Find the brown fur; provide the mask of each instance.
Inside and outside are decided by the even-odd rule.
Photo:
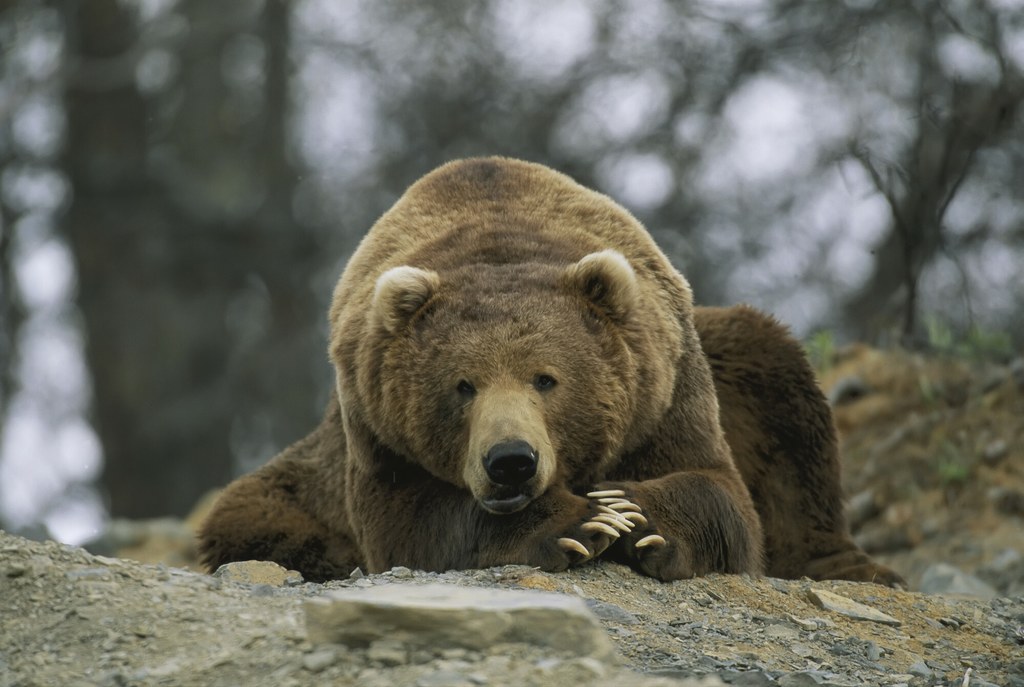
[[[836,441],[829,411],[800,348],[782,327],[750,308],[693,310],[690,288],[637,221],[612,201],[540,165],[492,157],[451,163],[421,179],[375,225],[346,266],[331,307],[331,358],[337,372],[337,394],[317,432],[227,488],[201,532],[201,551],[208,567],[246,558],[269,558],[318,580],[345,575],[356,565],[375,572],[399,565],[434,570],[518,563],[561,571],[577,560],[556,541],[572,536],[596,555],[610,543],[606,535],[580,528],[596,511],[584,494],[593,489],[622,488],[650,521],[614,542],[608,553],[659,579],[672,580],[715,571],[899,581],[898,576],[872,562],[849,540],[842,514]],[[486,466],[488,452],[513,440],[529,445],[537,459],[535,475],[522,484],[504,485]],[[634,543],[652,532],[663,535],[667,546],[636,549]]]

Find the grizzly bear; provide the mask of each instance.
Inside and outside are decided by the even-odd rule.
[[[336,389],[319,428],[253,473],[227,486],[200,532],[203,563],[211,569],[230,561],[268,558],[315,581],[348,576],[356,566],[375,573],[398,565],[435,571],[520,563],[556,572],[602,555],[628,563],[641,572],[666,582],[717,571],[902,583],[898,574],[874,562],[851,541],[844,519],[836,438],[830,411],[799,344],[774,320],[748,307],[694,308],[690,287],[637,220],[613,201],[544,166],[501,157],[450,162],[415,183],[369,231],[344,270],[330,306],[330,357],[336,372]]]

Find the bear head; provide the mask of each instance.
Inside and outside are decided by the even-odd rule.
[[[444,277],[431,270],[405,265],[386,270],[375,283],[371,318],[383,343],[379,372],[381,405],[396,432],[384,430],[409,455],[429,457],[417,461],[436,475],[468,488],[483,507],[496,514],[518,511],[555,482],[594,481],[601,467],[622,448],[637,376],[620,330],[630,326],[638,300],[637,278],[628,261],[618,252],[604,249],[563,268],[534,265],[492,265],[453,270]]]
[[[691,291],[638,222],[616,203],[543,166],[500,158],[452,162],[421,179],[379,220],[351,259],[334,293],[331,356],[337,370],[338,392],[350,448],[350,464],[376,451],[379,457],[365,469],[382,471],[398,458],[471,493],[482,507],[495,514],[519,511],[554,484],[580,491],[605,478],[614,464],[649,438],[672,402],[682,357],[701,355],[692,326]]]

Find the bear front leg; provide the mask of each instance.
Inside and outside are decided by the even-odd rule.
[[[610,556],[629,564],[643,573],[663,581],[683,579],[715,572],[738,573],[760,573],[763,569],[761,534],[759,521],[745,488],[737,476],[723,470],[702,470],[675,473],[659,478],[637,482],[604,482],[594,488],[600,491],[619,491],[638,511],[613,497],[596,498],[599,504],[622,513],[637,512],[641,517],[630,516],[637,527],[618,539],[609,551]]]
[[[519,512],[501,515],[488,512],[475,500],[469,491],[420,473],[413,479],[404,480],[395,472],[392,479],[380,479],[383,475],[355,470],[350,476],[348,495],[352,526],[370,572],[380,572],[398,565],[425,570],[438,571],[520,564],[538,567],[546,571],[559,571],[597,557],[635,525],[631,519],[609,513],[592,499],[575,495],[563,487],[552,487]]]

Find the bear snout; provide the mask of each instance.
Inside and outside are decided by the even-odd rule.
[[[538,457],[537,451],[527,442],[522,440],[512,440],[498,443],[491,447],[484,457],[483,462],[485,470],[490,480],[496,484],[504,486],[520,486],[534,477],[537,473]]]

